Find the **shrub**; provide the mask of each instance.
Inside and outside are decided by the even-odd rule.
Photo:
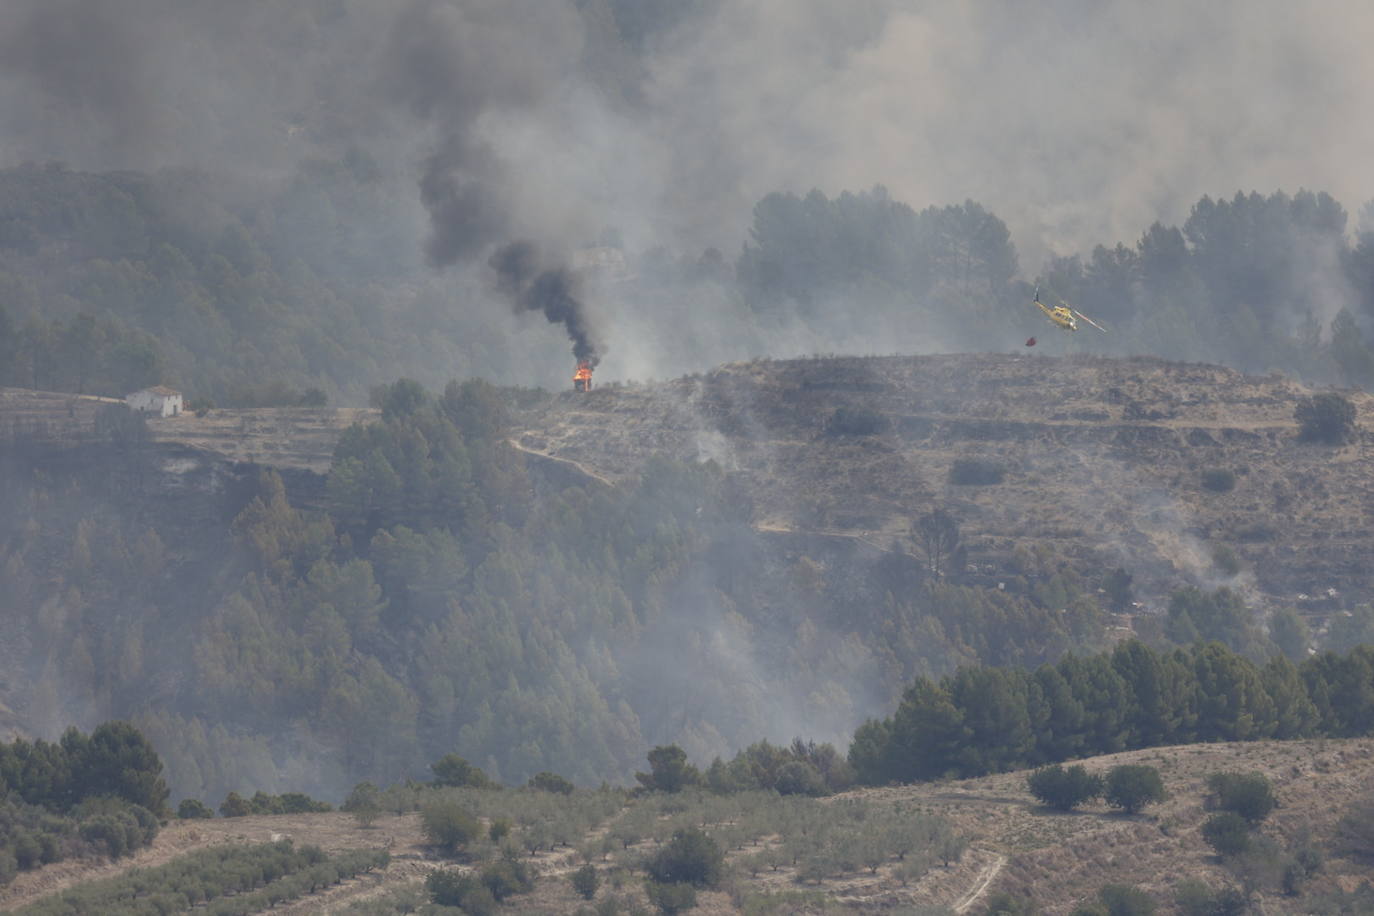
[[[1323,868],[1325,858],[1321,849],[1313,844],[1310,835],[1302,835],[1288,851],[1288,861],[1284,864],[1280,882],[1282,891],[1287,895],[1294,896],[1300,894],[1306,882]]]
[[[1207,779],[1207,786],[1212,795],[1212,801],[1216,808],[1238,814],[1252,824],[1261,823],[1277,805],[1270,780],[1261,773],[1244,774],[1235,772],[1212,773]]]
[[[675,914],[694,908],[697,903],[694,885],[683,883],[664,883],[648,880],[645,887],[649,901],[663,914]]]
[[[41,860],[43,864],[50,864],[59,860],[64,856],[57,836],[51,833],[44,832],[38,837],[41,850]]]
[[[1225,856],[1234,856],[1244,853],[1250,846],[1249,823],[1240,815],[1230,811],[1225,811],[1212,816],[1204,824],[1202,828],[1203,839],[1219,854]]]
[[[1374,863],[1374,800],[1367,799],[1357,803],[1337,823],[1332,845],[1335,852],[1364,864]]]
[[[178,805],[177,816],[182,819],[214,818],[214,812],[198,799],[186,798]]]
[[[1206,489],[1217,492],[1229,492],[1234,489],[1236,482],[1236,476],[1234,472],[1228,469],[1221,469],[1217,468],[1204,470],[1201,474],[1201,484]]]
[[[43,848],[38,838],[24,830],[13,833],[10,839],[10,846],[19,870],[30,870],[42,864]]]
[[[1284,867],[1279,887],[1286,896],[1296,896],[1300,894],[1307,880],[1308,876],[1300,865],[1295,862],[1289,862]]]
[[[724,855],[719,845],[699,829],[687,828],[675,832],[671,841],[646,863],[646,872],[657,883],[686,883],[701,887],[713,887],[719,882],[723,866]]]
[[[1036,910],[1033,900],[1027,897],[1016,896],[1006,891],[993,893],[989,898],[985,912],[986,916],[1033,916]]]
[[[1132,584],[1133,576],[1120,567],[1116,567],[1106,578],[1103,583],[1103,588],[1106,594],[1111,611],[1122,612],[1128,610],[1133,600]]]
[[[87,798],[71,814],[78,823],[77,834],[98,853],[106,854],[111,858],[119,858],[151,843],[156,836],[160,826],[157,816],[142,806],[130,804],[114,797]],[[37,837],[37,858],[48,862],[61,853],[54,848],[56,839],[46,840],[41,835]]]
[[[421,808],[422,830],[431,844],[441,847],[450,854],[455,854],[480,834],[481,826],[476,817],[456,801],[441,799],[430,802]]]
[[[587,864],[573,873],[570,880],[575,891],[586,900],[592,900],[595,896],[599,886],[599,877],[596,869],[592,864]]]
[[[14,880],[19,870],[17,861],[14,855],[4,848],[0,848],[0,886],[7,884]]]
[[[236,792],[231,791],[220,805],[219,811],[225,818],[246,816],[252,813],[252,807],[249,801],[243,798]]]
[[[780,795],[808,795],[813,797],[826,795],[828,791],[825,780],[817,768],[804,760],[792,760],[779,767],[775,787]]]
[[[366,828],[371,826],[381,812],[381,790],[372,783],[364,781],[356,785],[351,791],[342,806],[342,810],[351,813],[360,826]]]
[[[968,838],[960,834],[956,834],[946,829],[938,840],[935,851],[938,856],[946,867],[960,860],[968,847]]]
[[[481,874],[481,881],[497,902],[501,902],[517,894],[528,893],[533,887],[533,876],[529,865],[516,859],[507,857],[485,868]]]
[[[887,431],[890,425],[889,419],[880,413],[864,408],[839,407],[828,419],[825,426],[825,433],[830,436],[864,436],[877,435]]]
[[[1325,856],[1321,848],[1313,843],[1309,835],[1301,835],[1297,841],[1290,849],[1293,865],[1300,873],[1303,879],[1312,876],[1322,870],[1325,862]]]
[[[280,797],[271,795],[259,790],[254,795],[249,801],[252,813],[257,814],[280,814],[284,812]]]
[[[1164,800],[1165,794],[1162,780],[1157,769],[1146,765],[1120,765],[1111,769],[1107,775],[1104,790],[1104,796],[1109,804],[1122,809],[1129,814],[1139,813],[1146,805]]]
[[[434,775],[433,785],[438,786],[488,788],[494,785],[481,769],[471,764],[459,755],[450,753],[432,764],[431,769]]]
[[[161,825],[157,815],[143,806],[134,804],[126,807],[124,812],[136,822],[139,839],[137,845],[150,845],[156,837],[160,829]]]
[[[1355,435],[1356,407],[1347,398],[1335,393],[1324,393],[1301,399],[1295,408],[1294,417],[1300,425],[1300,437],[1301,441],[1341,444],[1352,440]]]
[[[543,771],[530,778],[527,784],[529,788],[560,794],[569,795],[574,791],[575,787],[573,783],[561,776],[555,773]]]
[[[425,886],[432,902],[441,906],[461,907],[464,912],[473,916],[490,916],[497,911],[498,903],[487,888],[476,877],[445,869],[436,869],[427,876]]]
[[[1027,786],[1032,795],[1044,804],[1062,811],[1069,811],[1081,804],[1101,795],[1104,787],[1102,778],[1098,775],[1089,773],[1082,765],[1076,765],[1066,769],[1059,765],[1051,765],[1036,770],[1027,777]]]
[[[326,393],[317,387],[309,387],[303,391],[297,401],[297,406],[308,407],[323,407],[327,405],[328,398]]]
[[[278,795],[279,806],[282,813],[290,814],[303,813],[325,813],[333,810],[333,806],[326,802],[314,799],[304,793],[294,792],[289,792]]]
[[[1213,565],[1221,573],[1229,577],[1234,577],[1241,571],[1242,567],[1240,559],[1233,549],[1225,545],[1219,545],[1213,549],[1212,554]]]
[[[1137,887],[1118,884],[1109,884],[1100,889],[1099,898],[1108,916],[1149,916],[1155,912],[1156,904],[1146,892]]]
[[[111,858],[120,858],[129,851],[128,834],[123,823],[115,817],[108,815],[99,815],[83,822],[78,830],[81,838],[89,843],[102,847],[104,852]]]
[[[1190,879],[1179,884],[1175,892],[1175,904],[1182,916],[1242,916],[1247,910],[1246,898],[1240,891],[1234,888],[1211,889],[1208,885],[1198,879]]]
[[[958,485],[994,485],[1002,483],[1005,475],[1005,469],[998,463],[984,459],[974,458],[961,458],[954,461],[949,472],[949,482]]]

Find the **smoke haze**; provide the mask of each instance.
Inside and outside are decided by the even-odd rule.
[[[1022,251],[1033,254],[1133,235],[1156,218],[1175,219],[1201,194],[1319,186],[1354,206],[1371,195],[1362,157],[1372,138],[1364,118],[1374,87],[1362,42],[1374,13],[1359,4],[1166,4],[934,5],[874,0],[838,7],[818,0],[723,0],[682,4],[483,2],[347,2],[213,4],[142,0],[115,8],[89,0],[27,1],[1,12],[5,160],[58,159],[88,169],[193,165],[247,172],[290,166],[292,158],[334,144],[369,142],[422,169],[432,213],[461,200],[473,232],[492,232],[501,218],[524,222],[523,236],[572,228],[578,212],[596,212],[592,226],[617,225],[633,248],[660,244],[733,249],[743,237],[742,214],[767,191],[860,188],[882,183],[916,206],[973,198],[1006,218]],[[453,221],[437,219],[430,257],[442,262],[463,252]],[[421,123],[395,118],[398,103]]]
[[[1027,311],[1019,325],[985,288],[894,289],[834,256],[847,287],[807,290],[807,304],[744,302],[735,267],[766,194],[822,191],[824,205],[897,201],[919,212],[967,201],[982,205],[939,216],[1011,231],[989,276],[1004,293],[1054,257],[1121,240],[1130,246],[1151,223],[1179,224],[1200,196],[1320,188],[1353,210],[1374,193],[1368,165],[1374,81],[1364,36],[1374,33],[1374,9],[1352,3],[1166,2],[930,4],[905,0],[649,0],[157,0],[13,0],[0,6],[0,168],[58,159],[79,170],[190,171],[223,179],[222,198],[283,196],[275,221],[243,207],[244,240],[207,229],[184,247],[227,254],[196,313],[177,285],[153,317],[173,367],[193,366],[176,384],[208,386],[204,353],[181,347],[194,334],[229,340],[242,376],[270,375],[292,359],[292,384],[328,387],[331,402],[362,403],[370,385],[408,375],[437,390],[454,377],[567,389],[571,355],[604,365],[597,380],[673,376],[759,355],[1016,349],[1043,328],[1035,358],[1084,346]],[[766,719],[780,739],[801,731],[842,740],[857,713],[883,710],[898,680],[838,631],[812,632],[815,652],[784,660],[717,591],[718,561],[645,633],[635,654],[607,658],[652,685],[676,664],[686,673],[643,709],[686,708],[682,721],[645,721],[646,739],[684,741],[697,757],[720,752]],[[1307,309],[1325,325],[1356,296],[1340,278],[1341,228],[1294,254],[1293,286],[1272,296],[1294,308],[1248,316],[1249,327],[1290,333]],[[1184,289],[1166,310],[1141,309],[1162,356],[1216,360],[1227,329],[1173,320],[1196,290]],[[1166,494],[1149,493],[1157,551],[1200,582],[1216,584],[1202,542],[1177,535],[1190,521]],[[148,289],[112,242],[86,285],[128,292],[128,316],[153,310]],[[732,469],[748,461],[713,424],[690,425],[697,453]],[[26,314],[70,320],[79,306],[35,284]],[[832,643],[839,696],[817,699],[808,688]],[[265,748],[211,735],[219,755],[273,762]],[[283,317],[288,292],[308,286],[327,310]],[[1115,332],[1091,343],[1117,355],[1134,351],[1117,323],[1085,304]],[[54,276],[68,246],[59,236],[29,267]],[[98,714],[51,697],[47,725]],[[292,323],[341,326],[351,337],[293,335]],[[338,203],[325,179],[339,165],[356,196]],[[1129,471],[1099,466],[1099,489],[1127,489]],[[744,440],[762,423],[745,404],[734,411]],[[250,283],[273,258],[283,279],[276,288]],[[1242,354],[1260,369],[1286,364],[1278,351]],[[177,280],[195,275],[190,258],[157,271]],[[786,670],[800,671],[798,697],[779,697]],[[344,785],[342,772],[309,777],[316,785]],[[835,247],[827,237],[795,246],[805,252]],[[1081,512],[1092,518],[1094,491],[1085,488]],[[260,353],[241,343],[263,327]],[[799,562],[794,579],[825,578]],[[978,297],[987,307],[976,317],[962,305]],[[378,343],[361,355],[348,342]]]

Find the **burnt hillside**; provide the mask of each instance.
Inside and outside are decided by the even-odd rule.
[[[989,581],[1015,578],[1018,552],[1044,548],[1085,569],[1121,565],[1135,575],[1140,596],[1149,599],[1185,582],[1246,588],[1259,600],[1310,606],[1327,604],[1370,599],[1374,464],[1369,431],[1343,448],[1299,442],[1293,407],[1310,391],[1280,375],[1253,377],[1220,367],[1141,359],[944,354],[919,357],[823,358],[731,364],[704,375],[644,386],[599,388],[586,396],[569,392],[519,416],[515,442],[525,450],[574,463],[608,480],[624,479],[653,454],[714,461],[747,483],[758,528],[853,537],[883,548],[910,550],[910,520],[938,505],[956,516],[970,550],[971,576]],[[1212,559],[1218,548],[1230,548],[1243,564],[1239,575],[1227,575]],[[1209,470],[1234,473],[1232,490],[1209,489],[1202,481]],[[1351,393],[1362,420],[1370,414],[1370,396]]]

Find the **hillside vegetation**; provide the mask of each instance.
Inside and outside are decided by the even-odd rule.
[[[719,796],[690,792],[629,797],[622,791],[577,790],[570,795],[527,789],[387,789],[388,809],[365,821],[346,813],[247,816],[227,819],[174,821],[161,831],[151,848],[117,864],[54,865],[23,875],[0,894],[6,908],[31,903],[59,891],[74,901],[100,892],[117,875],[180,874],[237,850],[258,855],[272,842],[319,848],[310,861],[360,859],[360,850],[382,853],[362,878],[328,882],[281,897],[271,912],[409,913],[431,897],[432,873],[482,875],[502,859],[499,846],[484,835],[497,822],[509,823],[508,841],[531,882],[508,897],[503,911],[528,913],[651,912],[644,877],[662,851],[683,831],[699,830],[722,852],[723,868],[713,883],[696,890],[697,913],[917,912],[981,914],[997,900],[1050,916],[1096,902],[1101,888],[1114,885],[1138,889],[1165,914],[1207,912],[1182,905],[1203,891],[1218,899],[1228,890],[1265,912],[1356,913],[1367,903],[1368,832],[1352,833],[1349,813],[1368,810],[1374,751],[1369,740],[1196,745],[1125,753],[1083,761],[1096,774],[1127,765],[1154,767],[1162,777],[1166,798],[1133,816],[1090,802],[1067,814],[1042,806],[1026,791],[1027,770],[981,778],[854,791],[819,801],[762,794]],[[1218,808],[1209,784],[1218,773],[1244,773],[1271,784],[1279,806],[1251,832],[1252,852],[1219,858],[1203,836],[1203,826]],[[471,840],[457,860],[447,859],[426,831],[424,810],[454,802],[477,818],[483,836]],[[1301,853],[1313,871],[1284,888],[1283,859]],[[599,877],[591,902],[584,901],[570,878],[589,864]],[[225,898],[226,902],[265,901],[264,889]],[[33,912],[58,912],[49,903]]]
[[[1125,566],[1145,594],[1157,598],[1182,582],[1251,587],[1267,602],[1297,603],[1332,588],[1362,601],[1374,594],[1368,566],[1371,458],[1364,437],[1335,447],[1302,439],[1294,411],[1310,391],[1281,376],[1250,377],[1225,368],[1153,360],[967,354],[922,357],[824,358],[743,363],[657,385],[601,388],[585,398],[562,397],[519,415],[516,439],[523,448],[577,463],[612,481],[632,477],[651,454],[714,461],[746,486],[758,528],[849,536],[880,548],[908,549],[912,519],[939,505],[955,518],[978,582],[1022,589],[1024,576],[1046,566],[1039,558],[1070,559],[1079,571]],[[1370,416],[1371,399],[1361,392],[1346,394],[1360,416]],[[1217,565],[1213,556],[1223,548],[1239,560],[1235,569]],[[1208,486],[1216,473],[1226,474],[1227,487]]]
[[[586,322],[607,345],[602,377],[670,376],[756,355],[787,356],[810,351],[875,352],[1006,351],[1038,332],[1041,352],[1158,355],[1352,385],[1374,383],[1374,350],[1364,341],[1374,314],[1374,236],[1363,227],[1350,239],[1345,208],[1326,193],[1305,190],[1198,199],[1181,225],[1152,224],[1131,241],[1111,239],[1038,267],[1022,264],[1007,224],[978,202],[902,202],[880,186],[836,194],[768,193],[720,234],[750,239],[733,261],[717,250],[625,249],[616,229],[568,243],[610,256],[621,270],[585,269]],[[430,271],[423,263],[425,224],[414,203],[413,176],[355,148],[301,161],[272,179],[182,170],[89,173],[54,162],[0,168],[0,385],[113,396],[163,381],[197,402],[242,407],[365,403],[369,390],[403,374],[437,387],[450,378],[476,376],[504,384],[563,384],[572,367],[561,329],[518,318],[492,293],[488,271]],[[1106,323],[1112,333],[1085,341],[1053,332],[1029,302],[1036,284]]]
[[[422,771],[425,763],[455,749],[506,781],[553,769],[583,784],[628,777],[645,747],[676,741],[706,760],[764,737],[844,740],[857,721],[892,704],[907,677],[950,670],[959,660],[1037,663],[1101,639],[1106,617],[1079,573],[1051,574],[1052,590],[1039,598],[964,586],[923,593],[920,571],[899,554],[866,586],[851,589],[753,527],[750,493],[720,468],[670,456],[647,462],[634,482],[614,489],[596,481],[534,479],[509,442],[507,408],[498,392],[480,384],[452,385],[440,398],[406,381],[387,389],[378,423],[350,428],[340,439],[326,484],[314,495],[325,511],[297,507],[277,474],[206,473],[208,493],[189,488],[157,448],[141,446],[137,435],[68,454],[56,479],[47,448],[7,451],[4,622],[14,671],[9,703],[32,722],[122,715],[136,720],[166,756],[173,792],[215,802],[231,790],[305,790],[337,796],[361,778],[384,783]],[[859,557],[853,575],[872,566]]]
[[[1362,479],[1367,472],[1363,436],[1343,445],[1303,441],[1293,412],[1306,391],[1285,380],[1159,362],[969,356],[755,362],[658,386],[601,387],[586,396],[501,391],[479,383],[452,384],[439,396],[405,380],[378,392],[379,412],[339,435],[328,476],[303,490],[274,474],[213,458],[205,418],[109,428],[58,454],[48,445],[7,450],[2,541],[9,589],[0,599],[11,671],[4,698],[18,724],[132,718],[165,756],[172,793],[215,805],[229,793],[304,791],[338,800],[358,780],[385,783],[423,774],[426,763],[455,750],[505,782],[552,770],[582,784],[627,780],[647,747],[676,743],[703,762],[763,739],[846,743],[862,720],[890,714],[914,678],[939,678],[966,664],[1033,667],[1104,647],[1132,630],[1160,647],[1213,638],[1258,661],[1277,651],[1299,660],[1310,647],[1342,650],[1371,638]],[[996,466],[997,483],[956,483],[958,461]],[[1219,467],[1235,474],[1231,489],[1209,488],[1202,473]],[[262,454],[293,454],[266,434]]]

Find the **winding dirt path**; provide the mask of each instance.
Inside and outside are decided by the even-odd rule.
[[[512,437],[506,440],[510,445],[518,451],[526,455],[562,466],[575,473],[599,482],[611,488],[616,486],[612,480],[572,459],[557,457],[522,445],[517,439]]]
[[[955,913],[965,913],[984,895],[1007,862],[1006,856],[999,853],[994,860],[982,870],[974,884],[966,894],[956,902],[952,908]]]

